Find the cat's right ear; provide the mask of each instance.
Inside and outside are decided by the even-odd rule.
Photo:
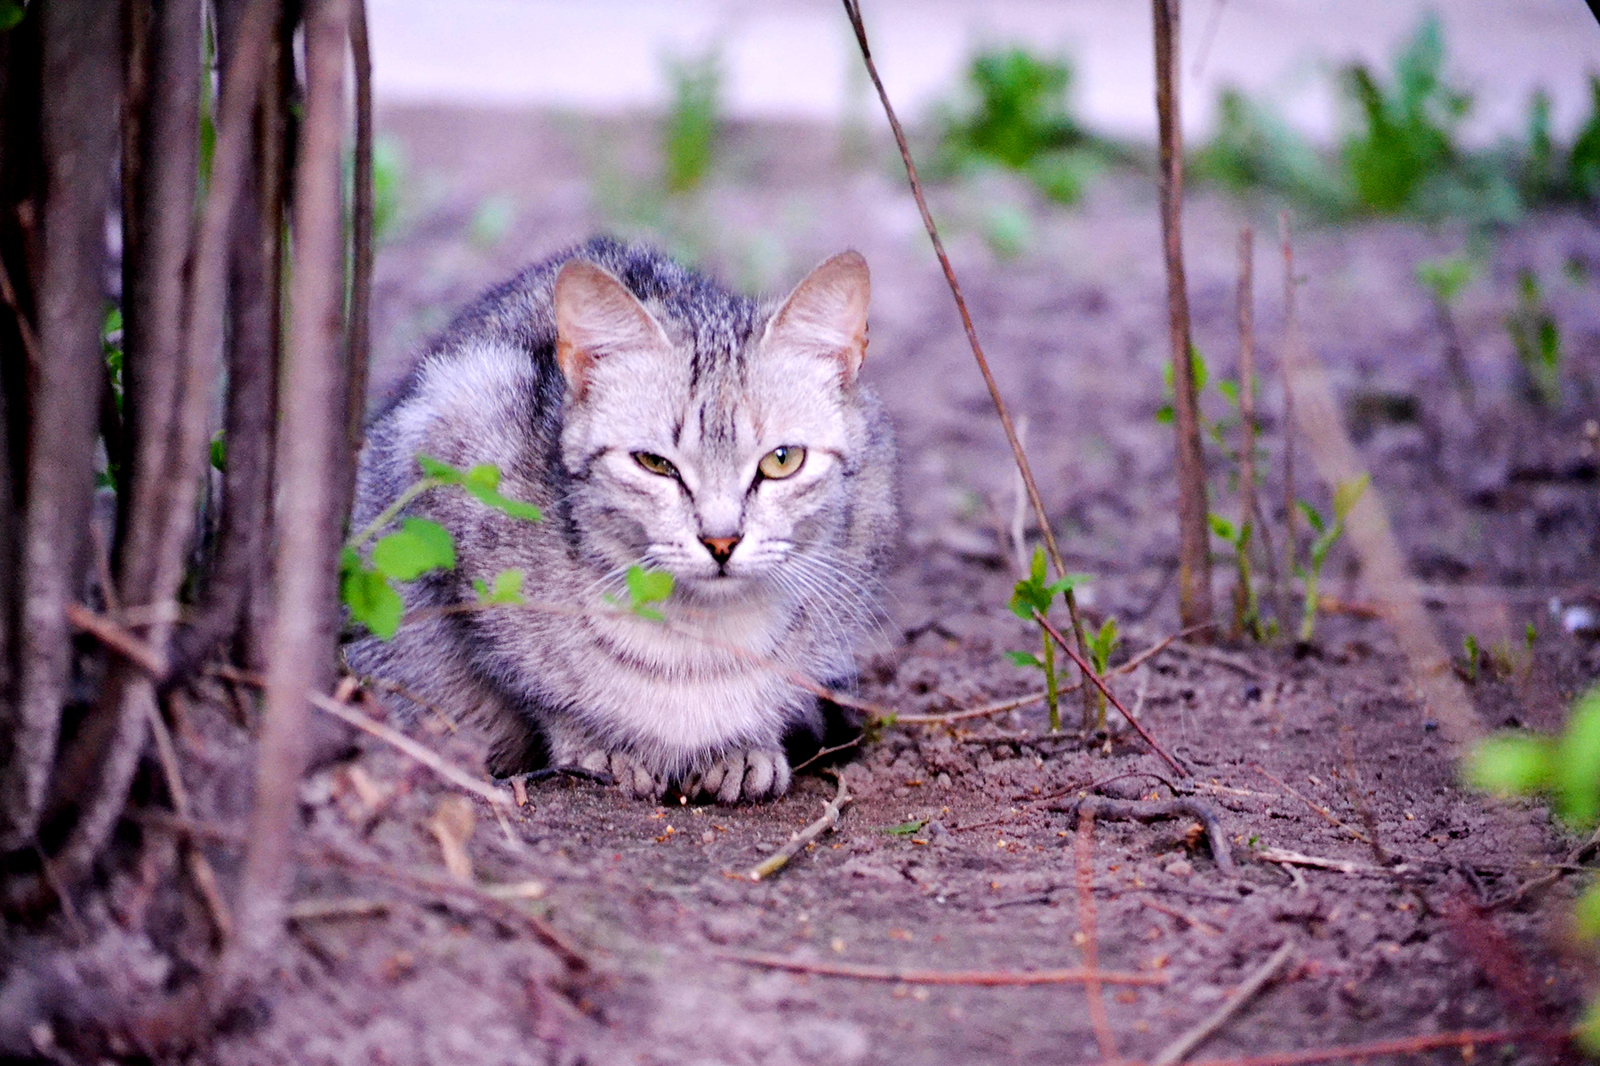
[[[557,330],[556,359],[573,395],[581,398],[585,391],[594,362],[622,353],[637,350],[668,350],[670,340],[653,315],[615,276],[589,261],[574,259],[563,265],[555,281],[553,303]]]
[[[870,295],[870,277],[865,259],[856,251],[845,251],[823,262],[801,281],[770,320],[763,341],[766,346],[806,352],[838,362],[841,381],[846,387],[854,381],[867,351],[867,314]]]

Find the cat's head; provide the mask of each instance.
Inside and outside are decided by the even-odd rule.
[[[562,458],[573,480],[572,515],[585,554],[615,573],[635,564],[670,571],[689,598],[710,602],[776,586],[800,593],[807,585],[798,570],[828,553],[849,520],[851,476],[860,462],[867,428],[855,383],[867,346],[868,269],[860,254],[846,251],[817,266],[769,315],[751,314],[749,302],[708,288],[695,301],[641,301],[616,277],[587,260],[570,260],[556,278],[554,294],[558,362],[567,383],[562,439]]]

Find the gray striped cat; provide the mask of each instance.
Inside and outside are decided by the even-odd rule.
[[[404,512],[440,522],[456,538],[458,565],[409,584],[406,622],[390,643],[368,637],[347,647],[348,663],[454,715],[479,720],[491,733],[490,770],[499,777],[565,765],[609,773],[636,797],[659,797],[670,789],[727,803],[781,795],[791,780],[784,742],[821,737],[831,704],[820,708],[810,686],[850,684],[855,675],[853,648],[875,621],[878,576],[897,528],[891,431],[877,400],[857,378],[867,346],[868,269],[860,254],[845,251],[818,266],[781,302],[765,305],[731,293],[650,250],[598,238],[522,272],[464,311],[423,357],[395,400],[371,422],[359,467],[354,527],[367,524],[420,476],[416,456],[431,456],[461,468],[489,462],[501,470],[500,492],[541,507],[543,522],[520,522],[455,489],[430,489]],[[675,589],[654,621],[617,605],[627,571],[634,565],[671,572]],[[473,585],[510,568],[523,572],[526,606],[476,609]]]

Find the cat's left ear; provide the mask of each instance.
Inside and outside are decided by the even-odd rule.
[[[842,383],[847,386],[855,380],[865,356],[868,340],[867,312],[870,295],[870,276],[865,258],[853,250],[836,255],[819,265],[799,283],[767,324],[762,343],[767,349],[780,348],[832,359],[839,364]]]

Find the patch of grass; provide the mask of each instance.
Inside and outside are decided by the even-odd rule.
[[[662,130],[663,184],[669,193],[678,194],[692,191],[703,183],[713,164],[721,123],[722,70],[720,56],[714,50],[694,59],[669,59],[666,65],[671,97]]]
[[[1259,188],[1278,193],[1322,215],[1339,215],[1353,207],[1350,191],[1328,159],[1291,128],[1269,105],[1251,98],[1235,87],[1224,87],[1218,98],[1216,131],[1211,140],[1196,152],[1189,168],[1195,180],[1215,182],[1236,192]]]
[[[945,109],[940,119],[940,141],[933,170],[956,175],[984,165],[997,166],[1025,174],[1048,198],[1061,204],[1079,200],[1086,184],[1104,164],[1103,153],[1070,112],[1069,99],[1072,71],[1065,59],[1040,57],[1020,46],[981,52],[970,61],[966,76],[968,100],[962,105]]]

